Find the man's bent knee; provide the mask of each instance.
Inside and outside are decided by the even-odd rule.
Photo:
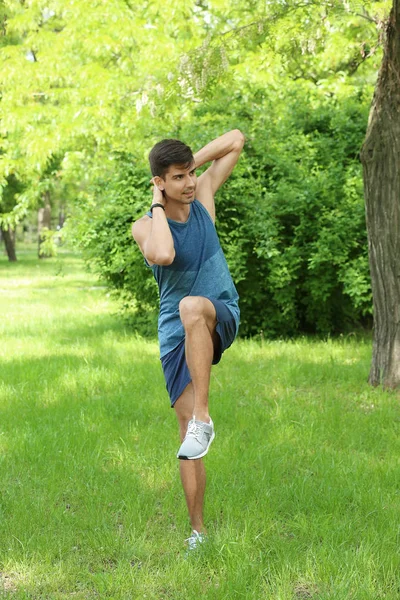
[[[214,308],[211,302],[207,299],[200,296],[187,296],[180,301],[179,306],[180,318],[185,328],[189,328],[194,326],[201,322],[205,322],[209,327],[214,324],[215,318],[212,314]]]

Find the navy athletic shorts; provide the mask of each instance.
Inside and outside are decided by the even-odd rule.
[[[182,340],[177,347],[161,358],[162,366],[166,383],[166,387],[170,398],[172,407],[183,392],[187,385],[191,382],[191,378],[185,357],[185,340]],[[208,298],[213,304],[215,308],[217,321],[216,330],[219,339],[214,349],[214,354],[212,364],[216,364],[220,361],[222,354],[233,342],[237,334],[237,325],[234,317],[229,309],[223,301]]]

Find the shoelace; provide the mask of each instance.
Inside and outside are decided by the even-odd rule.
[[[203,543],[204,539],[204,534],[200,533],[195,530],[193,530],[192,535],[184,541],[188,543],[188,548],[192,549],[196,548],[199,544]]]
[[[201,428],[194,422],[196,421],[191,421],[189,424],[187,432],[187,435],[193,435],[193,437],[199,441],[199,437],[198,437],[201,431]]]

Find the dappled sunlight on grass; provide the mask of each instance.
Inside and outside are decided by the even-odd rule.
[[[233,345],[212,372],[210,407],[217,435],[206,461],[208,472],[206,518],[211,539],[206,552],[193,561],[184,559],[184,539],[189,532],[176,455],[179,444],[177,422],[165,389],[156,341],[136,337],[116,315],[116,305],[89,275],[83,272],[80,260],[65,255],[64,278],[54,274],[59,258],[42,265],[28,256],[22,265],[8,267],[0,276],[0,304],[4,318],[1,324],[0,438],[0,591],[9,586],[10,597],[54,600],[68,598],[169,598],[176,600],[187,598],[187,581],[192,585],[190,597],[300,600],[308,594],[326,600],[391,598],[394,575],[400,567],[397,550],[399,425],[400,417],[398,395],[369,387],[367,381],[371,351],[369,340],[350,338],[321,341],[303,339],[289,342],[240,340]],[[362,591],[352,595],[348,580]],[[374,568],[374,580],[364,571]]]

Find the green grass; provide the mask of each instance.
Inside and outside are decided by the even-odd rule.
[[[184,540],[190,532],[175,456],[178,445],[178,428],[166,394],[155,340],[145,340],[133,334],[116,315],[116,307],[98,282],[84,271],[80,259],[66,252],[56,259],[38,261],[32,252],[20,252],[18,264],[8,264],[3,256],[0,261],[0,369],[0,596],[14,599],[110,599],[193,600],[203,597],[208,599],[289,600],[379,600],[400,598],[400,544],[399,395],[371,388],[366,383],[370,361],[370,341],[352,336],[338,340],[277,342],[237,341],[212,373],[211,410],[218,434],[206,461],[208,476],[206,519],[210,536],[206,551],[185,561]]]

